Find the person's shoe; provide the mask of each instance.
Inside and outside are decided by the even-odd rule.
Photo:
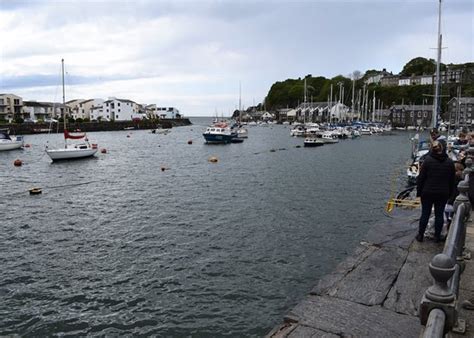
[[[418,242],[423,242],[423,235],[422,234],[418,234],[415,238]]]
[[[437,243],[443,242],[447,239],[446,238],[445,236],[435,236],[434,240],[436,244]]]
[[[466,301],[463,301],[462,306],[464,309],[470,310],[474,310],[474,303],[468,300],[464,300]]]

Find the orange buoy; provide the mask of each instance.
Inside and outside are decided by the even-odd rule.
[[[16,167],[22,166],[22,161],[20,159],[16,159],[13,164],[15,165],[13,166],[18,166]]]
[[[106,154],[107,152],[106,148],[102,148],[101,151],[102,154]]]
[[[188,144],[191,145],[193,143],[192,140],[188,140]]]

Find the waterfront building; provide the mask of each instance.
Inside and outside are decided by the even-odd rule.
[[[106,115],[108,120],[123,121],[128,121],[133,120],[136,114],[139,114],[139,109],[138,104],[131,100],[125,99],[119,99],[111,96],[108,100],[104,101],[103,106],[102,105],[103,110],[102,114]]]
[[[330,105],[326,102],[306,102],[300,104],[296,109],[297,119],[302,122],[306,121],[307,122],[321,122],[328,121],[330,114]]]
[[[95,106],[90,108],[90,120],[93,121],[110,121],[110,112],[106,113],[104,111],[103,106]]]
[[[29,101],[23,101],[23,111],[22,116],[25,121],[29,120],[34,122],[39,121],[44,121],[52,118],[53,112],[53,107],[52,103],[45,102]]]
[[[431,124],[433,105],[409,105],[403,104],[405,105],[394,105],[390,108],[391,118],[391,122],[394,127],[419,127],[428,128]]]
[[[458,98],[456,97],[451,99],[448,103],[447,116],[444,116],[445,120],[449,120],[451,125],[471,127],[474,121],[474,97],[462,97]]]
[[[277,120],[281,123],[288,121],[288,115],[287,117],[288,112],[292,110],[291,108],[281,108],[276,111]]]
[[[105,100],[98,98],[95,99],[92,99],[84,100],[78,104],[77,109],[78,110],[73,113],[73,117],[76,119],[78,118],[85,119],[91,119],[91,111],[93,108],[102,106]]]
[[[8,121],[10,122],[17,116],[21,117],[22,114],[23,100],[21,97],[13,94],[8,94],[0,94],[0,120]]]
[[[262,117],[261,115],[261,120],[264,121],[273,121],[275,119],[275,115],[268,112],[263,112]]]
[[[181,114],[180,114],[178,109],[174,107],[156,107],[155,114],[158,118],[165,119],[172,119],[181,118]]]
[[[82,114],[80,114],[79,104],[87,100],[83,99],[74,99],[66,102],[65,103],[70,109],[71,114],[70,115],[71,117],[75,119],[79,118],[83,118]]]
[[[350,111],[349,107],[344,104],[340,102],[338,102],[330,107],[330,121],[334,122],[338,122],[352,120],[351,116],[349,112]]]

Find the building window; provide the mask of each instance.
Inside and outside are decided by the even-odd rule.
[[[116,118],[119,118],[119,115],[116,115]]]
[[[118,102],[117,105],[120,106],[120,102]]]

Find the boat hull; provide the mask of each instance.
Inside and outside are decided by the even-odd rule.
[[[305,142],[304,145],[304,147],[317,147],[322,146],[326,143],[322,142]]]
[[[237,136],[235,135],[215,134],[214,134],[203,134],[203,135],[205,139],[206,143],[211,144],[225,144],[233,142],[231,141]]]
[[[0,145],[0,151],[7,151],[12,150],[19,149],[23,146],[23,142],[21,141],[14,141],[10,142],[1,142]]]
[[[46,150],[46,152],[51,159],[52,161],[69,160],[80,159],[89,157],[94,156],[98,149],[89,148],[85,149],[71,149],[67,148],[69,149],[60,149]]]

